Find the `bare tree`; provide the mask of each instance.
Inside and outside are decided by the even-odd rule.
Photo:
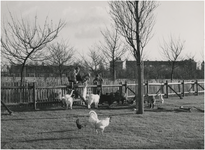
[[[111,68],[110,68],[112,71],[112,78],[114,82],[115,80],[115,63],[117,59],[122,57],[125,54],[126,50],[124,45],[121,39],[120,40],[120,35],[117,28],[112,27],[110,30],[107,28],[103,31],[101,31],[102,34],[104,38],[104,43],[101,42],[101,44],[100,48],[103,53],[105,59],[107,59],[108,63],[111,62]]]
[[[52,19],[49,23],[48,18],[49,17],[46,18],[43,26],[42,27],[38,24],[37,20],[37,16],[35,16],[34,21],[35,22],[29,22],[31,21],[22,18],[20,19],[14,19],[11,13],[10,14],[10,21],[7,22],[3,24],[2,34],[1,36],[2,54],[3,54],[5,58],[14,63],[22,64],[21,73],[21,86],[22,84],[24,67],[29,59],[32,60],[44,60],[43,49],[46,45],[46,44],[54,40],[57,36],[60,31],[65,25],[65,23],[60,20],[57,25],[53,26]]]
[[[163,40],[163,44],[160,44],[161,52],[162,52],[162,56],[166,59],[170,61],[171,69],[170,77],[171,81],[173,80],[174,72],[174,71],[176,67],[176,61],[177,61],[181,58],[179,57],[181,53],[184,48],[184,43],[186,42],[179,37],[180,38],[173,38],[173,36],[170,36],[170,37],[169,41],[167,41]]]
[[[88,57],[86,58],[85,56],[81,56],[81,58],[82,58],[84,67],[91,71],[92,73],[97,74],[99,68],[101,64],[103,58],[102,57],[100,53],[99,54],[99,49],[97,45],[93,45],[90,49],[89,47],[89,52],[87,54]]]
[[[48,46],[49,53],[48,57],[48,61],[51,62],[49,63],[55,66],[58,66],[58,73],[60,77],[61,83],[62,85],[62,74],[67,73],[64,71],[68,70],[66,69],[66,65],[68,65],[72,60],[72,58],[74,54],[74,48],[71,46],[70,46],[68,42],[58,42],[56,43],[52,43],[52,44]]]
[[[132,52],[136,60],[137,71],[138,76],[136,79],[137,83],[138,81],[138,86],[136,89],[136,96],[138,99],[138,112],[136,113],[143,114],[144,112],[144,108],[143,85],[143,81],[142,72],[143,74],[142,65],[142,57],[144,48],[152,37],[152,32],[151,34],[155,21],[153,11],[158,7],[158,3],[153,1],[113,1],[109,3],[111,11],[110,12],[111,16],[113,19],[122,36],[124,36],[127,42],[132,48]]]

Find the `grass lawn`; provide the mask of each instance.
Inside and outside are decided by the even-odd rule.
[[[78,106],[74,106],[72,110],[65,110],[59,106],[60,107],[52,107],[42,108],[37,111],[23,109],[25,111],[14,111],[13,115],[7,115],[7,112],[2,111],[1,116],[1,148],[4,149],[81,149],[109,149],[156,149],[204,149],[204,113],[193,107],[196,107],[204,110],[204,95],[198,96],[188,96],[181,99],[177,97],[166,99],[164,104],[158,104],[159,107],[164,109],[157,109],[157,107],[152,110],[145,107],[145,112],[143,115],[135,114],[132,107],[124,106],[113,106],[112,110],[102,107],[96,110],[100,119],[109,115],[113,116],[110,125],[105,130],[104,135],[98,134],[89,125],[85,128],[78,130],[75,123],[76,119],[79,118],[81,123],[86,123],[88,120],[88,114],[89,110],[83,107]],[[191,112],[182,112],[176,110],[181,106],[188,107],[192,107]]]

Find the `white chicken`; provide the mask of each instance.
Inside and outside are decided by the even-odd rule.
[[[95,130],[97,134],[99,129],[100,130],[101,130],[102,135],[106,126],[107,127],[111,121],[111,117],[107,117],[104,119],[99,120],[98,117],[97,113],[95,111],[91,110],[89,113],[89,121],[92,126],[95,127]]]

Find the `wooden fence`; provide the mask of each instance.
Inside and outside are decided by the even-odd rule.
[[[41,87],[37,87],[35,82],[33,83],[28,83],[23,85],[22,87],[18,86],[5,86],[5,85],[1,87],[1,100],[6,104],[32,104],[36,109],[36,104],[40,104],[45,103],[45,104],[52,103],[58,103],[60,97],[58,96],[63,96],[66,92],[68,87],[66,85],[58,86]],[[181,99],[185,96],[189,94],[193,94],[197,95],[200,93],[204,93],[204,82],[198,82],[197,80],[195,81],[188,82],[182,81],[175,83],[170,83],[167,81],[164,83],[153,83],[145,82],[144,85],[144,94],[155,95],[157,95],[159,92],[164,95],[165,98],[168,98],[170,96],[175,95],[179,97]],[[119,90],[121,94],[125,95],[126,99],[129,99],[135,96],[135,92],[137,87],[137,84],[132,84],[125,82],[126,83],[122,83],[111,85],[88,85],[87,95],[88,94],[93,93],[93,90],[98,87],[100,87],[102,91],[103,94],[108,93],[114,92],[118,90]],[[75,88],[78,89],[79,94],[80,92],[81,94],[84,87],[83,85],[79,85]]]

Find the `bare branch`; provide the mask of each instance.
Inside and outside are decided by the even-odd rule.
[[[134,52],[133,53],[135,58],[137,59],[143,55],[143,50],[152,37],[153,36],[151,33],[153,29],[154,24],[155,24],[153,12],[158,6],[158,3],[157,3],[153,1],[140,1],[137,10],[138,8],[138,13],[136,13],[136,6],[134,1],[113,1],[109,3],[111,9],[110,14],[119,30],[120,34],[125,38],[128,44],[132,47]],[[136,35],[139,35],[139,40],[138,42],[140,46],[137,49],[137,39]],[[135,24],[139,24],[139,29],[138,31]]]
[[[180,36],[178,39],[174,39],[173,36],[170,36],[170,38],[168,42],[163,39],[163,44],[160,44],[161,51],[162,55],[164,58],[169,60],[171,64],[170,63],[171,67],[171,74],[170,72],[171,76],[170,78],[172,81],[174,73],[174,71],[175,67],[176,69],[176,61],[180,59],[180,57],[179,57],[181,53],[184,48],[184,45],[185,41],[182,41],[180,38]]]
[[[43,58],[41,54],[42,54],[43,49],[46,45],[48,43],[54,40],[65,25],[65,23],[60,20],[56,27],[53,27],[52,22],[48,24],[48,16],[46,19],[44,23],[43,27],[37,25],[37,16],[35,17],[34,22],[31,22],[22,18],[21,19],[17,19],[15,20],[12,15],[9,11],[11,21],[7,21],[9,22],[3,24],[3,32],[1,36],[1,38],[2,52],[7,59],[13,62],[22,64],[22,73],[23,71],[24,65],[26,64],[27,60],[38,60],[36,59],[42,60]]]

